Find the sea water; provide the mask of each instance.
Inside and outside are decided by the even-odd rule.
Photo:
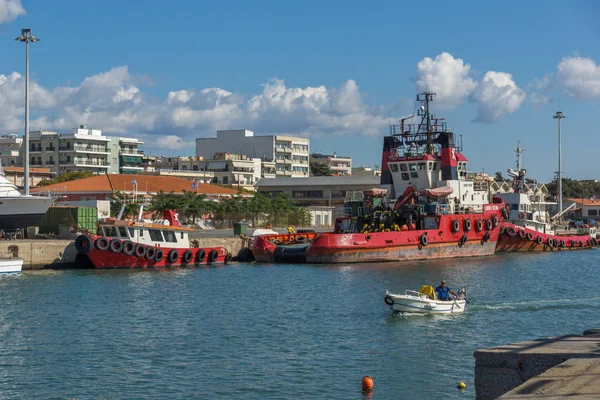
[[[600,327],[600,295],[597,289],[600,250],[536,254],[505,254],[482,258],[396,263],[340,265],[283,265],[237,264],[207,268],[154,271],[122,270],[85,270],[29,272],[0,278],[0,398],[39,399],[155,398],[268,399],[435,399],[474,399],[474,353],[476,349],[555,335],[582,333],[586,329]],[[454,291],[465,285],[471,302],[463,314],[437,316],[393,315],[384,302],[385,291],[418,290],[422,284],[436,285],[445,278]],[[371,375],[376,385],[372,394],[361,394],[360,385],[363,375]],[[468,383],[465,392],[455,389],[460,380]]]

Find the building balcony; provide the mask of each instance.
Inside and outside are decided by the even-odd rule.
[[[61,166],[68,166],[87,167],[91,167],[110,168],[109,164],[105,161],[101,160],[80,160],[76,159],[71,161],[63,160],[59,162]]]
[[[276,147],[275,150],[276,152],[285,153],[292,153],[293,149],[290,147]]]
[[[52,152],[56,151],[56,147],[47,147],[44,149],[48,152]]]
[[[71,147],[65,146],[60,146],[59,149],[60,152],[70,152],[85,153],[106,154],[110,154],[110,152],[106,147],[98,146],[75,146]]]
[[[133,149],[122,149],[119,151],[119,155],[124,156],[143,156],[145,152],[137,150]]]
[[[29,149],[30,154],[33,153],[41,153],[42,149],[41,147],[30,147],[30,151]]]
[[[46,165],[55,165],[56,162],[53,160],[48,160],[50,161],[46,161],[45,164]]]

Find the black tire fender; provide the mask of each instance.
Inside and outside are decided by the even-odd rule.
[[[162,249],[158,248],[155,253],[154,257],[154,261],[156,262],[160,262],[164,257],[164,253]]]
[[[101,237],[97,239],[96,238],[95,244],[96,248],[103,251],[108,250],[109,246],[109,240],[105,237]]]
[[[427,246],[428,242],[427,234],[423,233],[419,238],[420,244],[423,246]]]
[[[389,306],[393,306],[394,305],[394,301],[393,298],[390,297],[392,296],[386,295],[384,299],[385,303]]]
[[[123,254],[128,255],[133,255],[135,251],[135,243],[130,240],[125,240],[122,245],[122,250]]]
[[[217,261],[218,257],[218,251],[213,249],[213,250],[210,251],[208,255],[208,260],[211,264],[212,263],[216,261]]]
[[[146,246],[145,258],[150,261],[153,261],[156,253],[156,249],[154,247],[150,246],[148,246],[147,248]]]
[[[196,254],[195,259],[195,261],[198,263],[203,263],[206,257],[206,253],[204,249],[199,249]]]
[[[185,251],[182,256],[182,262],[186,264],[189,264],[193,259],[193,255],[192,251],[188,249],[188,250]]]
[[[453,233],[457,233],[460,229],[460,225],[458,221],[456,219],[452,221],[452,231]]]
[[[144,257],[146,254],[146,248],[144,245],[137,243],[139,244],[136,244],[134,252],[135,256],[139,258]]]
[[[179,252],[175,249],[171,249],[173,250],[170,250],[167,256],[167,260],[171,263],[175,263],[179,258]]]
[[[116,253],[118,253],[122,251],[123,247],[123,243],[118,239],[112,239],[110,242],[109,247],[110,251]]]
[[[87,235],[80,235],[76,238],[75,243],[75,247],[79,254],[86,254],[90,252],[88,251],[91,251],[93,247],[93,243],[91,238]]]
[[[472,223],[471,219],[468,218],[464,220],[464,229],[467,233],[468,232],[472,229]]]

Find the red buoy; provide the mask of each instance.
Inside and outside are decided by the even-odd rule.
[[[364,376],[362,379],[362,391],[369,392],[373,390],[374,385],[373,378],[370,376]]]

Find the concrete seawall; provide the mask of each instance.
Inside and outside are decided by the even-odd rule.
[[[579,399],[600,399],[600,330],[589,330],[581,336],[573,335],[549,338],[511,344],[476,351],[474,355],[476,360],[475,373],[476,400],[501,399],[556,399],[560,398]],[[581,378],[585,371],[585,379]]]
[[[34,239],[30,240],[10,240],[0,241],[0,257],[13,256],[23,258],[24,262],[23,267],[24,270],[33,269],[41,269],[45,267],[52,268],[54,267],[59,268],[67,266],[70,263],[74,263],[77,252],[75,249],[73,241],[67,240],[59,240]],[[237,237],[229,238],[194,238],[198,241],[199,247],[212,247],[223,246],[234,256],[236,257],[243,244],[242,238]]]

